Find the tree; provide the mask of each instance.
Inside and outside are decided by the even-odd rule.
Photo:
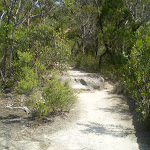
[[[149,15],[148,12],[144,13],[140,16],[138,13],[135,18],[134,16],[131,12],[131,10],[134,11],[133,6],[132,7],[126,7],[129,6],[125,4],[134,4],[134,3],[121,0],[111,1],[113,0],[106,0],[100,3],[99,4],[97,0],[95,0],[95,3],[97,7],[98,13],[98,27],[102,35],[102,39],[105,47],[105,51],[100,55],[99,64],[100,67],[102,59],[106,54],[110,54],[112,60],[115,64],[115,59],[112,57],[115,55],[123,56],[123,53],[126,53],[128,55],[130,54],[130,50],[132,47],[134,42],[132,42],[134,38],[133,38],[135,31],[149,19]],[[144,1],[136,1],[135,7],[136,5],[136,7],[139,6],[142,2],[144,6]],[[145,1],[146,8],[149,7]],[[148,14],[147,16],[145,15]]]
[[[130,11],[130,15],[131,15],[134,22],[133,30],[134,32],[138,30],[140,26],[141,26],[145,23],[150,19],[150,1],[148,0],[124,0],[124,1],[126,8]]]
[[[0,14],[1,18],[0,23],[0,34],[2,35],[1,42],[2,51],[0,55],[1,59],[2,58],[0,62],[2,64],[0,69],[1,77],[3,81],[4,86],[6,86],[7,82],[7,78],[8,80],[13,72],[13,64],[14,54],[17,53],[16,49],[14,49],[14,45],[15,37],[18,37],[15,34],[16,31],[22,29],[24,30],[24,28],[29,26],[30,24],[34,22],[36,24],[37,22],[41,23],[45,22],[45,20],[46,18],[54,7],[54,3],[50,0],[46,1],[45,0],[37,1],[27,0],[29,1],[21,0],[10,1],[6,0],[1,0],[0,2],[2,5],[1,9],[0,10]],[[41,22],[37,21],[40,20],[41,20]]]
[[[98,42],[98,40],[96,40],[96,37],[97,37],[95,33],[96,31],[96,14],[95,10],[93,6],[93,2],[91,1],[81,1],[77,0],[68,8],[68,18],[70,23],[68,32],[67,33],[68,40],[69,39],[73,41],[72,50],[72,52],[76,55],[80,53],[80,52],[84,54],[88,54],[89,51],[93,51],[92,49],[90,50],[90,47],[96,47],[96,41]],[[76,48],[77,50],[74,49]]]
[[[3,13],[1,16],[1,25],[4,27],[1,27],[1,32],[5,33],[3,43],[4,47],[3,47],[4,49],[2,53],[3,59],[1,62],[3,61],[3,64],[1,68],[1,75],[3,79],[4,85],[5,87],[6,83],[6,80],[7,76],[10,76],[12,72],[12,68],[13,50],[14,37],[14,33],[16,29],[16,28],[23,24],[27,19],[32,10],[35,5],[34,4],[31,0],[27,1],[19,0],[13,1],[1,0],[2,5]],[[9,72],[8,71],[6,68],[8,68],[7,66],[9,66]],[[9,63],[8,61],[9,59]]]
[[[150,112],[150,100],[149,102],[150,96],[150,42],[149,44],[150,38],[150,30],[149,23],[147,23],[144,27],[140,27],[136,33],[136,41],[133,48],[132,49],[130,56],[131,57],[127,65],[126,64],[126,69],[124,73],[124,84],[126,88],[127,93],[136,101],[136,111],[138,112],[139,120],[140,121],[144,121],[144,122],[148,119]]]

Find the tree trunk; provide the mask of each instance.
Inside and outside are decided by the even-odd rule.
[[[12,66],[13,68],[12,63],[13,57],[13,53],[14,39],[14,35],[15,27],[12,32],[12,37],[11,44],[10,53],[9,66],[10,67],[9,76],[11,76],[12,70]]]
[[[99,42],[97,37],[96,40],[96,45],[95,54],[95,58],[97,58],[98,52],[98,46]]]
[[[8,36],[8,28],[7,28],[5,36],[6,37],[5,41],[5,45],[4,56],[3,71],[4,87],[6,85],[7,71],[6,69],[7,65],[8,49],[9,49]],[[7,24],[8,26],[9,24],[9,18]]]
[[[85,53],[84,49],[85,37],[85,26],[84,25],[81,27],[82,31],[82,35],[81,39],[82,37],[81,46],[81,50],[84,55]]]
[[[101,67],[102,59],[105,55],[109,53],[109,50],[107,48],[106,50],[101,56],[100,54],[99,61],[99,69]]]
[[[7,47],[5,50],[4,57],[3,70],[3,77],[4,85],[6,85],[6,78],[7,74],[6,76],[6,71],[7,57]]]
[[[76,41],[75,41],[71,49],[71,53],[72,55],[76,44]]]
[[[77,53],[78,55],[81,48],[81,46],[77,40],[78,48],[76,52],[75,51],[75,56],[77,56]]]
[[[0,74],[2,78],[3,83],[5,83],[4,75],[3,74],[2,69],[2,65],[1,65],[0,66],[1,66],[0,69]],[[3,56],[0,60],[0,65],[2,61],[3,61],[4,57],[4,56],[3,54]]]

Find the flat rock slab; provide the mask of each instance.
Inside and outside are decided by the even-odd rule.
[[[18,149],[23,150],[40,150],[40,146],[39,142],[35,142],[25,141],[19,141],[17,142],[18,141],[12,142],[11,146],[12,145],[10,148],[10,150],[14,150]]]
[[[66,81],[68,81],[70,86],[74,89],[89,90],[94,90],[94,89],[98,90],[102,90],[104,87],[104,79],[99,75],[95,73],[87,73],[82,71],[82,72],[72,68],[70,68],[70,69],[65,76],[60,77],[63,82]]]

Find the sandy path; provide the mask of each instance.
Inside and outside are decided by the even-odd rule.
[[[79,104],[80,112],[80,116],[78,120],[73,125],[66,129],[58,132],[50,136],[46,134],[44,138],[51,141],[51,147],[47,150],[139,150],[139,147],[137,143],[137,139],[135,135],[135,131],[134,127],[132,123],[133,122],[132,117],[129,112],[129,108],[126,102],[122,96],[116,95],[111,93],[113,87],[108,84],[106,89],[99,91],[98,90],[94,91],[83,92],[78,95]],[[82,74],[86,74],[75,70],[69,71],[70,76],[82,76]]]
[[[106,90],[84,93],[79,94],[80,105],[81,113],[79,120],[73,125],[69,128],[65,130],[60,131],[50,136],[48,135],[44,137],[51,141],[52,147],[49,148],[49,150],[105,150],[138,150],[139,148],[138,146],[134,128],[132,124],[132,116],[128,112],[128,107],[125,103],[120,96],[116,95],[109,94],[110,89]]]

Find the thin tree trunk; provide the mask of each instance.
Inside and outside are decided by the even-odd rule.
[[[75,56],[77,56],[77,53],[78,55],[81,47],[81,46],[77,40],[78,48],[76,52],[75,51]]]
[[[3,83],[6,84],[7,72],[6,70],[7,64],[8,50],[9,49],[8,44],[9,46],[8,41],[8,30],[7,28],[6,33],[5,38],[6,36],[5,45],[4,57],[3,70],[3,77],[5,82]],[[8,24],[9,24],[9,23],[8,22]]]
[[[101,55],[100,54],[99,61],[99,69],[101,67],[102,59],[105,55],[109,53],[109,49],[106,49],[104,53]]]
[[[7,49],[6,49],[4,54],[4,58],[3,69],[3,77],[4,85],[6,82],[5,83],[6,80],[6,70],[7,58]]]
[[[2,71],[2,65],[0,65],[1,67],[0,70],[0,74],[4,83],[5,83],[5,79]],[[1,63],[4,58],[4,54],[3,56],[0,60],[0,64],[1,64]]]
[[[106,40],[104,35],[103,26],[101,18],[101,16],[99,16],[99,20],[100,28],[102,35],[104,45],[106,49],[106,50],[101,56],[100,54],[99,61],[99,67],[101,67],[102,59],[106,54],[110,52],[109,47]]]
[[[10,69],[9,75],[11,75],[12,71],[12,63],[13,57],[13,53],[14,39],[14,35],[15,27],[12,32],[12,38],[11,42],[10,55],[9,65]]]
[[[76,41],[75,41],[71,49],[71,50],[72,55],[76,44]]]
[[[30,24],[30,18],[28,14],[28,20],[27,18],[28,22],[28,27]]]
[[[85,35],[85,26],[80,27],[82,28],[82,35],[81,39],[82,37],[81,46],[81,50],[83,54],[85,54],[84,47]]]
[[[4,85],[6,85],[5,79],[3,74],[0,68],[0,72]]]
[[[97,37],[96,40],[96,45],[95,54],[95,58],[97,58],[98,52],[98,46],[99,42]]]
[[[82,53],[85,54],[84,49],[84,39],[82,39],[81,46]]]

